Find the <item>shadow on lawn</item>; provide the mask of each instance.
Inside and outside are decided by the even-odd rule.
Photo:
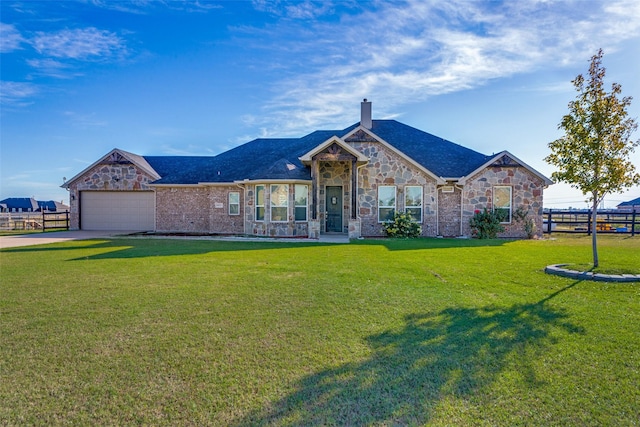
[[[388,251],[407,250],[442,249],[484,247],[493,247],[502,246],[511,242],[515,241],[515,239],[478,239],[456,238],[442,238],[427,237],[423,238],[412,239],[392,238],[374,238],[358,240],[353,240],[351,244],[357,245],[380,246],[384,246]]]
[[[313,241],[308,242],[268,242],[250,241],[244,242],[209,240],[153,239],[119,239],[107,240],[102,239],[98,240],[82,240],[88,244],[78,244],[60,243],[36,246],[20,247],[2,250],[3,253],[28,253],[58,251],[72,251],[77,250],[92,251],[96,250],[100,252],[91,255],[81,256],[70,260],[121,259],[162,256],[206,254],[216,252],[245,251],[271,249],[283,249],[328,246],[340,246],[342,245],[326,244]]]
[[[289,242],[285,239],[278,241],[265,241],[253,240],[241,241],[208,240],[145,238],[118,238],[114,239],[84,240],[75,244],[69,242],[3,249],[2,253],[29,253],[55,251],[90,250],[100,250],[100,253],[70,259],[74,260],[101,259],[123,259],[159,256],[194,255],[218,252],[264,250],[318,247],[324,247],[347,248],[352,245],[380,246],[390,251],[480,247],[501,246],[510,242],[510,240],[444,239],[429,238],[411,239],[368,239],[353,241],[349,244],[339,244],[320,242],[313,240],[302,242]]]
[[[505,308],[491,306],[480,308],[449,308],[436,313],[426,313],[407,315],[404,328],[366,337],[373,354],[368,359],[317,372],[300,380],[295,391],[261,410],[255,411],[236,421],[235,426],[263,425],[319,426],[324,425],[411,425],[427,423],[431,420],[439,403],[446,399],[472,399],[497,380],[503,371],[519,372],[521,376],[519,380],[532,387],[543,383],[536,375],[531,363],[550,346],[554,344],[558,333],[583,333],[583,329],[571,323],[563,311],[550,307],[544,303],[580,282],[576,282],[536,303],[520,304]]]

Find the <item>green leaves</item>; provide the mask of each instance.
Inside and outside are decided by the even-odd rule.
[[[394,215],[393,220],[383,224],[384,230],[388,237],[401,238],[414,238],[419,237],[422,231],[420,224],[413,221],[412,217],[409,213],[401,212],[395,212]]]
[[[628,118],[627,108],[631,102],[631,97],[618,98],[621,93],[621,84],[613,83],[609,94],[604,88],[605,69],[602,65],[603,50],[599,50],[597,54],[592,57],[588,80],[579,74],[572,82],[578,93],[575,100],[569,103],[569,113],[563,116],[558,128],[565,130],[565,136],[550,143],[551,153],[544,160],[560,169],[551,175],[557,181],[569,183],[572,187],[580,189],[592,201],[598,202],[607,194],[617,192],[640,183],[640,176],[628,158],[640,142],[631,140],[631,135],[638,127],[634,119]]]
[[[476,211],[474,215],[470,220],[470,224],[472,233],[472,236],[481,239],[495,239],[498,233],[503,232],[505,228],[500,224],[505,218],[502,210],[488,211],[486,208],[482,211]]]

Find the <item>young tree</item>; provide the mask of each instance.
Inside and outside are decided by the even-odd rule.
[[[621,86],[616,83],[612,84],[610,93],[605,92],[604,85],[605,69],[602,65],[603,52],[601,48],[591,59],[588,81],[580,74],[572,82],[578,93],[575,100],[569,103],[569,113],[564,116],[558,127],[566,132],[562,138],[549,143],[551,153],[544,160],[560,169],[551,176],[558,181],[567,182],[587,195],[592,207],[592,234],[593,266],[598,268],[597,235],[597,206],[607,194],[620,192],[624,189],[640,183],[640,176],[628,158],[640,141],[631,141],[631,136],[637,127],[636,121],[628,116],[627,108],[631,102],[631,97],[617,98],[621,93]]]

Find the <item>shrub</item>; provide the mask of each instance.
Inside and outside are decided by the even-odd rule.
[[[395,212],[392,220],[383,224],[383,227],[387,237],[402,238],[412,238],[419,237],[422,231],[420,224],[413,222],[410,214],[402,212]]]
[[[498,212],[489,211],[485,208],[482,212],[477,210],[475,211],[474,215],[470,220],[470,224],[473,237],[481,239],[495,239],[498,233],[504,231],[504,227],[500,223],[502,214]]]
[[[536,228],[535,224],[532,218],[528,218],[528,212],[523,207],[519,207],[513,214],[514,220],[522,224],[525,232],[528,238],[531,239],[534,237]]]

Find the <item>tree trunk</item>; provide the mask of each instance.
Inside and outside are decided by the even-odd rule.
[[[597,246],[597,209],[598,201],[594,194],[594,197],[592,211],[592,226],[591,224],[592,232],[592,241],[593,263],[593,268],[597,268],[599,264]]]

